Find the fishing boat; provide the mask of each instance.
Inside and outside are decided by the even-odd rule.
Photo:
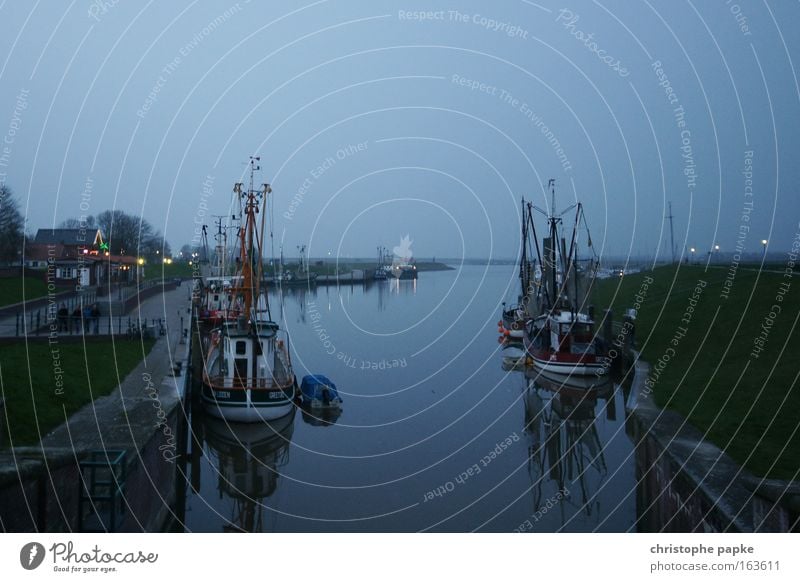
[[[282,255],[281,262],[280,276],[276,278],[276,282],[283,287],[296,286],[309,286],[316,285],[317,279],[317,274],[309,272],[305,245],[298,245],[299,257],[298,268],[294,271],[283,271],[282,264]]]
[[[240,211],[241,226],[238,230],[238,248],[237,273],[230,280],[230,287],[225,295],[225,304],[201,345],[205,348],[202,378],[202,398],[207,412],[214,416],[236,422],[255,422],[277,419],[293,411],[296,382],[292,367],[287,336],[272,319],[266,289],[263,283],[261,253],[264,243],[264,227],[266,219],[266,199],[271,190],[269,184],[263,184],[259,191],[253,188],[253,176],[259,158],[251,157],[250,188],[244,190],[241,182],[235,185],[234,192]],[[256,224],[256,216],[261,213],[260,230]]]
[[[216,220],[217,230],[215,238],[214,260],[212,265],[209,257],[206,225],[202,229],[202,252],[203,258],[197,258],[196,273],[194,278],[193,303],[196,308],[196,319],[199,331],[205,339],[204,347],[207,347],[207,334],[225,319],[236,319],[241,313],[241,301],[233,297],[233,289],[241,284],[241,278],[227,272],[226,257],[226,227],[223,226],[221,218]]]
[[[538,248],[533,248],[536,242],[533,215],[534,206],[523,198],[522,203],[521,253],[519,266],[520,292],[517,303],[509,306],[502,302],[502,318],[498,323],[498,331],[501,335],[516,341],[522,341],[527,324],[532,318],[539,314],[541,275],[534,252],[538,252]]]
[[[592,268],[581,272],[578,265],[578,231],[581,224],[586,225],[582,204],[578,203],[556,215],[555,208],[555,185],[553,179],[549,183],[552,193],[551,213],[547,214],[549,236],[543,240],[543,272],[544,288],[541,314],[527,322],[524,343],[527,351],[537,366],[548,372],[571,375],[602,375],[608,372],[606,361],[607,350],[605,344],[595,333],[595,322],[589,314],[579,311],[583,304],[579,293],[580,277],[592,278]],[[568,249],[565,239],[559,235],[563,215],[575,208],[575,217]],[[588,246],[591,247],[591,239],[587,230]]]
[[[388,254],[388,250],[383,247],[378,246],[378,259],[376,264],[376,268],[373,274],[373,280],[387,280],[390,275],[389,270],[386,264],[386,259]]]

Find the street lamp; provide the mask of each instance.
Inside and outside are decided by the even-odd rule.
[[[695,264],[695,256],[696,248],[691,246],[690,251],[692,255],[692,264]]]
[[[714,246],[714,250],[716,254],[716,262],[719,262],[719,256],[720,246],[719,244],[715,244]]]
[[[767,247],[768,241],[767,239],[763,239],[761,240],[762,248],[762,264],[764,262]]]

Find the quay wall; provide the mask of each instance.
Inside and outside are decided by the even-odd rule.
[[[705,440],[703,433],[690,425],[681,414],[658,408],[645,386],[650,366],[636,357],[634,379],[626,405],[627,419],[626,430],[636,445],[637,486],[636,501],[639,531],[694,532],[794,532],[799,525],[800,487],[796,482],[783,482],[758,478],[740,466],[717,446]]]

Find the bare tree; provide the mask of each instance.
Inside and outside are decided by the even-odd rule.
[[[78,218],[69,218],[63,221],[59,224],[59,228],[70,229],[84,229],[93,230],[97,228],[95,217],[91,215],[85,217],[83,221]]]
[[[113,254],[122,254],[135,256],[143,253],[141,248],[143,243],[150,240],[154,234],[152,226],[143,218],[127,214],[121,210],[107,210],[97,215],[96,220],[98,226],[103,233]]]
[[[10,188],[3,184],[0,188],[0,262],[14,263],[21,259],[24,236],[24,218],[19,210],[18,204]]]
[[[128,214],[121,210],[106,210],[95,216],[87,216],[82,223],[78,218],[69,218],[61,222],[60,228],[87,228],[92,229],[99,228],[109,248],[109,253],[145,257],[149,259],[157,259],[158,257],[171,256],[171,247],[162,234],[154,228],[147,220],[137,216]]]

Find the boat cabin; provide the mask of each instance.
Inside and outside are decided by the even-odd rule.
[[[576,322],[573,318],[573,313],[568,311],[561,311],[549,317],[550,346],[554,351],[581,354],[586,353],[592,350],[594,335],[594,323],[586,314],[578,313]]]
[[[229,388],[262,388],[281,387],[289,381],[286,364],[283,360],[283,342],[277,338],[277,326],[264,326],[256,335],[241,327],[240,322],[227,322],[225,327],[212,333],[212,342],[218,344],[215,354],[210,360],[209,375],[215,386]]]

